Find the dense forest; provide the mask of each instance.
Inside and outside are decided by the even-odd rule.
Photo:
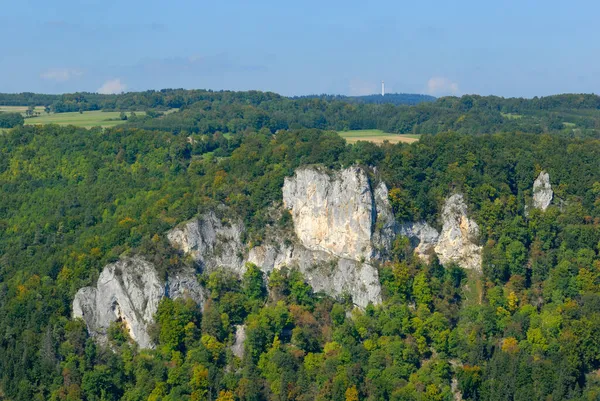
[[[574,95],[525,100],[470,96],[408,106],[345,103],[341,100],[289,99],[266,93],[197,92],[174,102],[175,92],[166,92],[159,102],[179,112],[136,119],[112,129],[48,126],[18,126],[0,135],[0,399],[16,400],[451,400],[459,390],[464,400],[594,400],[600,397],[600,143],[597,137],[598,96]],[[259,244],[267,225],[290,224],[283,218],[275,222],[268,209],[281,202],[283,181],[299,166],[317,164],[334,170],[354,164],[373,167],[390,188],[390,203],[399,222],[425,220],[435,225],[445,196],[458,191],[465,194],[470,213],[482,229],[483,269],[479,275],[456,266],[442,267],[434,257],[428,264],[417,258],[407,237],[397,237],[390,260],[378,267],[384,302],[361,310],[353,307],[351,299],[330,297],[313,291],[298,271],[284,269],[265,276],[252,265],[241,279],[224,271],[198,275],[210,294],[203,312],[194,303],[164,299],[159,306],[153,334],[157,349],[141,351],[118,324],[111,328],[106,348],[89,337],[83,321],[71,318],[71,303],[78,288],[95,283],[103,266],[123,255],[141,254],[149,258],[165,273],[191,262],[168,246],[164,232],[203,211],[224,204],[247,224],[249,240]],[[403,122],[408,114],[416,125],[391,132],[432,132],[413,144],[349,144],[329,129]],[[542,169],[550,174],[557,201],[545,211],[526,209],[534,179]],[[235,358],[230,348],[235,336],[235,326],[244,323],[247,328],[244,358]],[[127,94],[109,97],[116,107],[148,97]],[[461,123],[441,123],[464,115]]]
[[[171,108],[177,108],[195,103],[204,100],[213,101],[215,93],[225,97],[232,96],[241,100],[256,103],[252,98],[257,92],[251,92],[247,95],[228,91],[215,92],[208,90],[165,89],[158,91],[151,90],[143,92],[134,92],[111,95],[85,92],[59,95],[39,94],[28,92],[13,94],[6,94],[0,93],[0,106],[47,106],[54,112],[60,113],[65,112],[99,110],[121,110],[125,111],[136,110],[159,109],[167,110]],[[384,97],[379,95],[361,96],[342,96],[314,95],[294,98],[292,99],[311,98],[319,98],[325,100],[336,100],[351,103],[369,103],[403,105],[412,105],[424,102],[430,102],[435,100],[433,96],[414,94],[389,94]],[[278,95],[269,94],[268,98],[284,98]]]

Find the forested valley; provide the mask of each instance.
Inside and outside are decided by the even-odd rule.
[[[535,400],[598,400],[600,391],[600,96],[568,95],[529,99],[509,99],[475,96],[449,97],[412,105],[381,104],[324,97],[292,99],[270,93],[165,90],[117,95],[0,95],[0,104],[50,106],[53,112],[88,110],[144,110],[147,116],[131,118],[113,129],[29,125],[13,115],[0,137],[0,399],[15,401],[46,400],[340,400],[454,400]],[[224,269],[197,274],[208,295],[203,308],[188,300],[162,298],[151,333],[156,348],[143,350],[129,338],[124,322],[112,324],[105,345],[90,336],[83,320],[72,318],[73,297],[80,288],[95,284],[104,266],[124,256],[141,255],[151,260],[165,277],[182,266],[195,266],[190,258],[171,247],[164,233],[183,222],[224,205],[247,226],[246,242],[261,245],[267,227],[290,227],[290,215],[270,213],[281,205],[283,181],[299,167],[316,165],[330,171],[358,165],[387,184],[394,217],[399,223],[425,221],[436,228],[445,198],[456,193],[464,194],[470,215],[480,228],[478,241],[482,248],[481,272],[418,257],[409,238],[397,235],[389,258],[377,265],[383,302],[358,309],[349,294],[337,297],[313,290],[300,272],[290,267],[266,274],[251,264],[241,278]],[[392,133],[422,134],[415,144],[346,143],[335,130],[376,128]],[[549,174],[555,198],[546,211],[530,207],[534,181],[543,170]],[[247,327],[242,358],[231,350],[238,325]]]

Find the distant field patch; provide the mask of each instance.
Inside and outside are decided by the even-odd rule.
[[[339,135],[346,139],[347,143],[355,143],[359,141],[369,141],[377,144],[381,144],[385,141],[388,141],[393,144],[401,142],[408,143],[412,143],[418,141],[420,136],[419,135],[395,134],[386,133],[380,130],[354,130],[350,131],[338,131]]]
[[[23,114],[24,115],[28,108],[27,106],[0,106],[0,112],[18,112]],[[44,107],[42,106],[36,106],[33,112],[44,113]]]
[[[512,113],[501,113],[502,116],[508,119],[514,120],[518,119],[520,119],[524,116],[523,115]]]
[[[125,123],[120,117],[121,112],[86,111],[82,113],[76,112],[49,114],[43,113],[37,117],[29,118],[25,120],[25,125],[59,124],[57,125],[71,125],[89,128],[98,126],[105,127],[111,127]],[[141,116],[145,115],[145,112],[135,112],[137,116]],[[130,111],[125,114],[130,117]]]

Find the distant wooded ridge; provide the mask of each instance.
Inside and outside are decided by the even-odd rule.
[[[418,94],[393,93],[382,96],[378,94],[360,96],[330,95],[326,94],[286,97],[272,92],[250,91],[239,92],[233,91],[194,90],[176,89],[163,89],[117,94],[103,94],[84,92],[61,94],[41,94],[29,92],[15,93],[0,93],[0,106],[50,106],[53,112],[60,112],[98,110],[128,110],[135,106],[139,109],[154,108],[178,108],[202,101],[221,100],[231,102],[244,100],[249,104],[258,104],[264,101],[283,99],[302,100],[318,99],[329,102],[334,101],[362,104],[379,104],[414,105],[425,102],[436,103],[441,106],[453,104],[460,98],[466,107],[470,109],[473,105],[503,112],[513,112],[517,110],[599,109],[600,109],[600,96],[593,94],[561,94],[542,97],[526,98],[507,98],[495,96],[466,95],[459,97],[452,96],[437,98],[428,95]]]
[[[291,99],[319,99],[327,101],[341,101],[350,103],[369,104],[383,104],[406,105],[414,105],[426,102],[434,102],[437,98],[433,96],[421,94],[397,93],[386,93],[384,96],[377,94],[357,96],[337,95],[322,94],[318,95],[295,96]]]
[[[145,116],[127,120],[127,124],[142,129],[202,134],[231,133],[267,129],[272,133],[287,129],[311,128],[340,131],[377,129],[387,133],[410,134],[434,134],[451,131],[470,134],[496,133],[500,132],[557,133],[582,137],[597,137],[600,130],[600,97],[593,94],[566,94],[528,99],[491,96],[467,95],[460,97],[445,97],[416,104],[393,104],[394,97],[399,102],[402,97],[421,96],[400,94],[351,97],[325,95],[291,98],[270,92],[250,91],[242,92],[198,90],[166,89],[159,91],[133,92],[114,95],[83,93],[56,95],[39,95],[31,93],[13,94],[0,94],[0,108],[43,106],[47,113],[82,112],[98,110],[107,111],[145,111]],[[376,103],[381,98],[390,98],[393,102],[384,104]]]

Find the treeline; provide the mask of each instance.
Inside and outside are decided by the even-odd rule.
[[[159,91],[134,92],[117,95],[105,95],[82,93],[50,96],[27,93],[12,95],[0,94],[0,105],[26,105],[37,104],[46,105],[54,112],[98,110],[144,110],[149,112],[147,116],[130,123],[137,128],[204,134],[234,133],[265,128],[274,133],[282,129],[312,128],[334,130],[379,129],[389,133],[410,134],[433,134],[450,131],[469,134],[508,132],[547,133],[562,133],[573,136],[597,136],[600,126],[600,96],[585,94],[570,94],[528,99],[467,95],[460,97],[447,97],[421,103],[420,95],[385,95],[393,101],[381,101],[381,96],[362,97],[324,96],[297,98],[288,98],[272,93],[255,91],[241,92],[168,89]],[[163,113],[171,109],[179,109],[175,112]],[[415,105],[401,104],[414,101]]]
[[[21,126],[24,124],[24,120],[23,116],[19,113],[5,112],[0,112],[0,128],[12,128],[17,126]]]
[[[600,140],[533,134],[464,135],[453,133],[422,137],[419,143],[377,146],[363,141],[349,146],[337,134],[312,129],[244,131],[237,135],[193,135],[125,128],[87,130],[73,127],[46,126],[17,128],[0,135],[0,341],[0,398],[11,400],[303,400],[452,400],[454,391],[461,391],[464,400],[591,400],[599,397],[600,324]],[[300,165],[320,164],[333,169],[355,164],[377,167],[377,174],[388,184],[393,211],[399,221],[426,219],[433,224],[446,195],[462,191],[481,230],[483,272],[479,279],[455,266],[442,267],[435,259],[427,264],[415,258],[408,238],[397,238],[390,263],[379,266],[384,302],[361,311],[352,309],[351,296],[334,299],[314,293],[297,271],[274,271],[267,279],[254,267],[241,279],[220,271],[200,278],[210,293],[203,313],[195,304],[165,300],[160,305],[153,331],[157,349],[140,352],[118,324],[110,328],[110,347],[98,346],[87,334],[83,322],[70,320],[72,297],[80,287],[94,283],[102,266],[124,254],[138,253],[149,258],[167,273],[189,261],[170,249],[163,235],[169,228],[223,202],[246,222],[249,242],[260,243],[267,225],[286,227],[290,219],[278,219],[268,210],[281,202],[282,181]],[[533,181],[542,168],[549,172],[556,198],[546,213],[526,208],[531,199]],[[230,350],[237,324],[247,325],[245,356],[238,360]]]
[[[246,102],[250,104],[256,104],[267,99],[282,97],[272,93],[265,93],[256,91],[244,92],[233,92],[227,91],[215,92],[207,90],[164,89],[159,91],[150,90],[143,92],[132,92],[108,95],[95,93],[82,92],[78,93],[57,95],[36,94],[27,92],[16,94],[0,94],[0,106],[49,106],[51,111],[57,113],[98,110],[113,111],[143,111],[151,109],[159,111],[183,107],[201,101]]]
[[[414,105],[425,102],[433,102],[437,99],[433,96],[418,94],[390,93],[383,96],[379,94],[356,96],[332,95],[323,94],[293,97],[291,99],[311,99],[315,98],[327,101],[341,101],[349,103],[366,104],[382,104],[405,105]]]
[[[408,134],[433,134],[450,131],[471,134],[506,132],[518,132],[539,133],[549,132],[580,136],[596,136],[600,127],[600,110],[591,107],[597,97],[592,95],[569,95],[553,97],[546,102],[546,98],[526,100],[473,96],[464,96],[460,98],[442,98],[437,101],[410,106],[405,105],[350,103],[346,101],[315,98],[290,99],[274,96],[254,97],[254,102],[248,100],[243,92],[236,95],[214,93],[213,98],[194,103],[166,116],[138,120],[134,126],[146,129],[206,134],[223,133],[233,133],[266,128],[274,133],[281,129],[311,128],[337,130],[378,129],[391,133]]]

